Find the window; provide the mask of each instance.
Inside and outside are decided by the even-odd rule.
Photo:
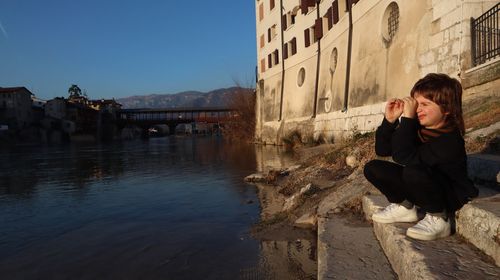
[[[305,29],[304,31],[304,35],[305,47],[307,48],[310,44],[310,38],[309,29]]]
[[[323,37],[323,18],[319,18],[315,20],[314,31],[314,43]]]
[[[260,48],[263,48],[265,45],[265,36],[262,34],[260,37]]]
[[[329,30],[334,26],[332,25],[336,24],[339,20],[338,3],[337,0],[333,1],[332,5],[327,11],[327,12],[324,17],[328,19],[327,20],[328,30]]]
[[[261,59],[260,63],[261,73],[265,72],[265,59]]]
[[[275,24],[269,28],[268,29],[268,42],[269,42],[277,36],[276,29],[276,24]]]
[[[300,2],[300,6],[302,14],[307,14],[310,10],[311,7],[315,7],[316,5],[316,0],[301,0]]]
[[[305,79],[305,68],[302,67],[299,71],[298,74],[297,80],[297,84],[300,88],[304,83]]]
[[[262,21],[264,17],[264,11],[263,4],[262,2],[259,6],[259,21]]]
[[[297,51],[296,38],[294,38],[290,41],[291,43],[291,55],[293,55],[297,53]]]
[[[274,65],[280,64],[279,63],[279,52],[276,48],[274,52],[273,51]]]
[[[394,2],[393,2],[388,5],[382,19],[382,28],[381,32],[383,41],[386,47],[388,47],[397,33],[399,26],[399,9],[398,5]]]
[[[272,54],[268,54],[268,67],[269,69],[272,68],[272,64],[273,66],[272,61],[273,63],[272,58]]]
[[[338,57],[338,53],[337,48],[334,48],[330,56],[330,65],[329,69],[331,74],[333,75],[336,69]]]
[[[270,0],[270,10],[273,10],[275,6],[275,0]]]
[[[285,43],[283,49],[283,59],[287,59],[288,57],[288,53],[289,53],[288,49],[289,47],[289,43]]]

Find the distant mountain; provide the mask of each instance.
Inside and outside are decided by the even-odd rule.
[[[235,87],[225,88],[215,90],[208,92],[188,91],[172,94],[155,94],[140,96],[134,96],[122,98],[115,100],[119,103],[122,104],[124,109],[143,108],[167,108],[190,107],[227,107],[231,98],[231,94],[243,91],[246,92],[253,92],[253,90],[251,89]]]

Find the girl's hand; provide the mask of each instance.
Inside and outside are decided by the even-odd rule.
[[[401,115],[403,112],[403,104],[402,100],[393,98],[389,100],[388,99],[385,109],[385,117],[390,123],[394,123]]]
[[[404,97],[402,101],[404,102],[403,115],[403,117],[411,118],[415,118],[418,104],[416,100],[414,98],[410,97]]]

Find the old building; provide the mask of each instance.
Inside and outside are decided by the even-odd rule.
[[[375,129],[381,121],[385,102],[388,98],[406,96],[416,80],[431,72],[441,72],[460,79],[465,89],[465,97],[480,94],[491,94],[500,95],[499,1],[433,0],[419,1],[381,0],[255,0],[256,6],[257,54],[257,117],[256,138],[262,142],[279,144],[290,133],[298,131],[303,138],[323,138],[329,141],[352,131],[369,131]]]
[[[33,94],[29,90],[24,87],[10,87],[8,88],[0,88],[0,125],[8,126],[8,128],[14,130],[23,129],[31,125],[33,121],[32,98]]]

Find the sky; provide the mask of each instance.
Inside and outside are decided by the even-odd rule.
[[[60,96],[66,97],[68,88],[75,83],[92,99],[115,98],[137,95],[172,93],[193,90],[204,92],[220,88],[233,86],[237,83],[243,86],[253,86],[255,78],[256,57],[255,14],[254,1],[246,0],[187,1],[165,0],[0,0],[0,87],[24,86],[41,99],[49,99]]]

